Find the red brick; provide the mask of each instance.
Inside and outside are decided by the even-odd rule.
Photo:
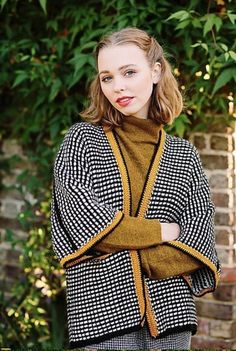
[[[199,318],[198,321],[198,334],[209,335],[210,331],[210,320],[205,318]]]
[[[221,276],[221,282],[236,282],[236,264],[235,266],[231,268],[225,267],[223,268]]]
[[[192,337],[191,349],[197,349],[201,350],[204,349],[219,350],[228,349],[228,350],[236,348],[236,339],[225,340],[223,339],[215,338],[207,336],[208,337],[204,337],[197,335]]]
[[[215,206],[222,207],[226,207],[226,209],[229,205],[229,196],[228,194],[216,193],[212,193],[212,201],[214,202]]]
[[[230,234],[228,230],[220,229],[215,229],[216,243],[216,244],[221,245],[229,245],[230,243],[230,239],[229,241],[230,235]]]
[[[217,155],[201,155],[201,158],[203,166],[205,169],[212,170],[220,169],[225,170],[228,168],[228,158],[227,156]]]
[[[222,321],[214,319],[216,320],[210,320],[210,336],[215,337],[226,339],[232,339],[236,334],[236,321]]]
[[[210,186],[213,190],[213,188],[226,189],[228,186],[228,179],[226,175],[220,174],[215,174],[211,176],[209,180]]]
[[[0,196],[2,199],[7,198],[9,198],[19,200],[24,200],[24,198],[23,194],[19,191],[14,189],[11,190],[7,189],[6,189],[1,191]]]
[[[215,217],[215,225],[227,225],[225,226],[229,225],[230,221],[230,218],[229,213],[216,212]]]
[[[21,157],[23,157],[23,151],[22,147],[21,147],[16,139],[7,139],[3,141],[2,145],[2,149],[3,153],[7,155],[8,157],[10,156],[17,155]]]
[[[20,273],[22,273],[20,268],[16,266],[12,265],[10,265],[6,264],[5,266],[4,264],[4,271],[6,276],[11,278],[14,279],[18,278]]]
[[[227,247],[222,246],[220,247],[216,246],[216,248],[219,260],[220,260],[222,265],[228,265],[229,263],[229,261],[231,253],[231,249]]]
[[[6,260],[8,264],[12,262],[14,262],[18,261],[20,253],[21,252],[16,250],[16,248],[13,252],[13,250],[6,250]]]
[[[0,291],[5,293],[8,292],[10,292],[15,283],[15,280],[7,279],[5,278],[7,277],[0,277]]]
[[[219,123],[214,123],[214,125],[211,125],[208,131],[208,132],[217,133],[233,133],[234,129],[232,124],[232,127],[222,123],[222,121],[217,122]],[[214,116],[214,121],[218,121],[217,120],[218,117],[216,117]],[[223,118],[225,117],[223,116],[222,116]]]
[[[22,228],[19,221],[16,219],[4,218],[0,217],[0,228],[4,228],[4,229],[8,228],[12,230],[18,230],[22,229]]]
[[[197,310],[197,314],[202,317],[214,318],[222,320],[233,320],[235,316],[235,307],[233,303],[225,302],[214,302],[210,301],[210,300],[206,301],[203,299],[201,300],[197,300],[196,303]]]
[[[236,283],[221,283],[218,287],[213,293],[213,296],[215,300],[222,301],[236,301]]]
[[[205,148],[206,148],[205,136],[203,135],[194,135],[193,144],[194,142],[194,144],[197,148],[197,149],[201,150]]]
[[[213,135],[210,140],[210,145],[212,149],[217,150],[228,151],[229,145],[228,138],[223,136]],[[230,149],[229,151],[231,151]]]

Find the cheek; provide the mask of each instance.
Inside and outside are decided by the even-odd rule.
[[[105,97],[110,101],[111,95],[109,90],[110,90],[108,86],[104,85],[101,85],[101,89]]]
[[[139,89],[147,93],[147,91],[149,92],[153,87],[153,83],[150,74],[143,74],[142,76],[138,76],[140,77],[134,82],[134,86],[138,89]]]
[[[136,89],[139,90],[139,91],[141,95],[143,100],[145,101],[149,99],[152,93],[153,89],[153,83],[149,76],[147,76],[140,80],[139,84],[136,85]]]

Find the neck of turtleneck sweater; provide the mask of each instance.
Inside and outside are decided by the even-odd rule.
[[[159,138],[159,133],[163,126],[152,120],[148,119],[143,119],[132,116],[128,116],[124,118],[121,127],[115,127],[114,131],[121,149],[126,165],[128,172],[131,190],[131,215],[135,216],[143,190],[150,165],[158,144]]]

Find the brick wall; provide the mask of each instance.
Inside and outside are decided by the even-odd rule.
[[[205,349],[236,349],[236,260],[235,256],[236,242],[236,146],[236,124],[229,128],[220,125],[211,129],[208,134],[202,133],[196,133],[191,135],[191,140],[199,150],[205,171],[208,177],[211,189],[212,199],[216,207],[215,223],[217,250],[218,254],[223,266],[222,276],[219,288],[214,293],[205,295],[204,297],[196,299],[197,308],[199,319],[199,326],[197,335],[193,337],[192,344],[192,348]]]
[[[236,125],[231,128],[222,127],[222,125],[209,131],[209,133],[196,133],[191,135],[191,140],[199,150],[204,167],[210,183],[213,202],[215,203],[216,209],[215,224],[217,248],[218,253],[223,266],[222,279],[219,287],[213,294],[209,294],[196,300],[199,319],[199,329],[197,335],[193,337],[192,348],[201,349],[231,349],[236,348],[236,260],[235,256],[236,234],[236,213],[235,209],[236,201],[236,176],[235,172],[236,166],[236,153],[235,149]],[[20,193],[13,191],[0,191],[0,231],[4,231],[5,228],[11,228],[20,236],[25,235],[20,229],[19,225],[16,219],[17,213],[21,210],[24,203]],[[12,283],[19,273],[19,269],[17,263],[19,252],[17,247],[13,252],[9,245],[4,242],[0,244],[0,261],[6,263],[0,273],[0,287],[4,284],[5,288],[8,292]],[[4,177],[3,183],[8,186],[16,183],[16,177],[24,167],[25,158],[21,149],[14,140],[8,140],[2,143],[2,153],[7,157],[16,154],[21,156],[24,161],[17,164],[12,174]]]
[[[5,229],[10,229],[15,232],[18,238],[23,238],[27,235],[21,229],[20,225],[17,219],[17,214],[23,210],[24,206],[24,202],[21,193],[15,189],[10,190],[10,187],[17,185],[17,177],[25,167],[27,163],[26,159],[21,148],[17,143],[16,140],[4,140],[1,145],[1,159],[4,160],[4,158],[13,157],[16,155],[20,157],[21,161],[15,163],[15,167],[8,174],[1,172],[2,184],[8,187],[9,189],[0,191],[0,228],[1,238],[5,236]],[[11,244],[1,239],[0,245],[0,289],[6,291],[6,297],[8,297],[12,286],[15,280],[19,275],[20,271],[18,261],[20,253],[19,247],[17,245],[12,251]]]

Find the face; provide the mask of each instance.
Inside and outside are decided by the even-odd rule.
[[[148,112],[151,96],[153,89],[153,85],[158,82],[160,75],[160,64],[156,63],[153,68],[151,68],[143,50],[133,44],[123,44],[125,45],[112,46],[101,49],[98,56],[98,72],[102,91],[105,96],[113,106],[115,108],[123,114],[127,116],[131,115],[136,117],[145,119],[148,118]]]

